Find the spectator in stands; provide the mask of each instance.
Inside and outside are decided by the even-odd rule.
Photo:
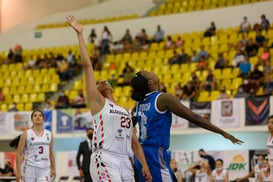
[[[181,54],[180,54],[182,61],[182,63],[188,63],[189,61],[189,57],[187,53],[186,53],[184,48],[181,49]]]
[[[176,160],[175,159],[171,159],[170,162],[170,166],[172,170],[174,177],[173,175],[174,182],[182,182],[183,180],[183,176],[181,170],[178,169],[178,164]]]
[[[184,100],[190,101],[194,101],[194,99],[196,95],[196,91],[194,86],[190,80],[188,83],[187,81],[187,84],[183,87],[183,91],[182,98]]]
[[[4,96],[1,86],[0,89],[0,103],[4,101]]]
[[[200,87],[201,90],[205,89],[206,91],[210,91],[215,90],[216,86],[216,78],[211,69],[208,69],[208,73],[204,81],[201,85],[201,89]]]
[[[3,169],[1,167],[0,170],[0,176],[16,176],[14,174],[14,170],[11,165],[11,162],[8,160],[6,160],[5,163],[5,165]]]
[[[246,92],[250,97],[251,93],[252,95],[254,91],[255,94],[257,90],[257,85],[253,82],[249,81],[251,80],[247,78],[245,78],[243,82],[242,87],[245,93]]]
[[[212,21],[209,28],[207,28],[204,34],[204,37],[210,37],[214,35],[215,35],[216,31],[216,27],[214,22]]]
[[[211,170],[210,166],[206,160],[201,160],[203,161],[198,161],[198,162],[191,165],[188,169],[192,174],[193,175],[196,182],[199,181],[207,181],[205,182],[213,181],[212,178],[212,171],[211,173],[212,169]]]
[[[219,52],[218,54],[218,58],[215,64],[214,68],[217,69],[222,69],[226,67],[227,63],[227,61],[224,57],[222,52]]]
[[[270,75],[268,74],[266,75],[265,76],[265,77],[263,85],[264,94],[267,95],[272,95],[273,89],[273,82],[270,78]]]
[[[221,87],[220,90],[220,94],[218,99],[229,99],[230,97],[230,95],[226,92],[226,88],[225,87]]]
[[[191,62],[194,62],[192,63],[197,62],[198,62],[198,55],[196,50],[193,50],[191,58]]]
[[[175,84],[175,88],[173,89],[175,89],[175,93],[174,93],[176,97],[180,100],[182,100],[183,96],[182,98],[183,93],[183,89],[180,82],[179,83],[178,82],[176,86]]]
[[[74,97],[72,105],[72,108],[82,108],[86,107],[85,100],[84,95],[83,97],[83,92],[82,90],[78,90],[78,95]]]
[[[270,60],[269,60],[265,61],[265,62],[263,66],[263,69],[264,75],[270,74],[269,75],[272,73],[273,67],[271,65],[271,64]]]
[[[138,37],[136,36],[133,42],[133,49],[132,47],[133,52],[138,52],[142,50],[141,42],[140,41]]]
[[[102,65],[101,64],[101,60],[100,56],[101,52],[99,47],[97,46],[96,45],[92,55],[90,59],[91,59],[93,68],[95,70],[101,70]]]
[[[260,63],[263,65],[265,65],[266,62],[271,60],[271,57],[270,52],[268,47],[265,47],[263,52],[260,57]]]
[[[246,58],[243,52],[244,51],[238,50],[237,51],[233,60],[232,66],[233,64],[234,67],[238,67],[240,64],[241,63],[246,60]]]
[[[206,153],[204,149],[199,149],[199,156],[203,159],[207,161],[208,161],[209,166],[211,170],[214,170],[215,168],[215,161],[214,157]]]
[[[256,42],[258,46],[258,47],[262,47],[264,44],[266,39],[265,38],[262,34],[260,30],[258,30],[257,33],[256,38]]]
[[[250,72],[251,72],[251,65],[248,60],[249,59],[246,59],[239,64],[239,69],[240,71],[239,76],[244,78],[248,77]]]
[[[259,47],[258,46],[254,41],[253,38],[249,38],[249,39],[246,44],[245,50],[249,58],[250,57],[255,56],[257,53]]]
[[[191,75],[191,81],[194,86],[195,86],[195,90],[197,91],[199,89],[200,85],[200,81],[196,73],[197,72],[192,72]]]
[[[176,48],[180,48],[184,46],[184,42],[181,38],[181,36],[178,36],[176,42],[175,41],[175,46]]]
[[[200,45],[200,50],[197,56],[197,60],[198,62],[201,61],[202,57],[205,59],[207,59],[209,56],[208,52],[205,50],[203,44],[201,47]]]
[[[14,53],[12,48],[10,48],[8,54],[7,53],[7,58],[9,62],[13,62],[14,57]]]
[[[243,19],[243,20],[240,25],[240,29],[238,33],[248,33],[250,30],[251,29],[251,25],[248,21],[246,15]]]
[[[65,95],[64,91],[61,91],[56,103],[55,108],[58,109],[68,108],[69,106],[69,99],[67,95]]]
[[[258,87],[263,85],[264,81],[264,74],[263,72],[259,70],[259,66],[261,65],[257,64],[256,64],[253,71],[252,70],[249,77],[251,82],[255,83],[257,86]]]
[[[260,30],[261,29],[262,30],[266,30],[267,31],[270,27],[270,22],[269,21],[263,13],[261,16]]]
[[[44,105],[43,110],[52,110],[52,108],[51,101],[49,100],[47,100]]]
[[[121,41],[123,44],[124,46],[125,43],[129,43],[132,44],[133,43],[133,39],[130,33],[130,31],[131,30],[127,29],[124,35],[121,40]]]
[[[100,45],[101,49],[101,53],[102,55],[106,55],[110,53],[110,45],[108,45],[112,42],[113,38],[112,34],[106,25],[105,27],[104,25],[104,28],[101,35],[101,43]]]
[[[136,37],[138,38],[140,43],[143,50],[147,50],[149,41],[149,39],[145,29],[143,28],[142,28],[140,33],[138,33]]]
[[[125,69],[122,71],[124,71],[122,75],[123,79],[123,82],[122,83],[118,83],[119,86],[125,86],[130,85],[131,81],[131,80],[134,76],[134,70],[127,62]]]
[[[67,81],[69,78],[69,65],[66,59],[64,59],[60,61],[57,61],[57,73],[59,74],[61,81]]]
[[[181,55],[176,52],[178,51],[174,50],[173,51],[173,58],[172,56],[169,60],[169,64],[171,65],[176,64],[181,64],[183,61],[183,59]]]
[[[166,50],[167,49],[171,49],[175,47],[175,45],[173,41],[171,36],[167,36],[166,40],[165,41],[164,49]]]
[[[89,42],[95,45],[97,45],[97,41],[96,43],[97,37],[96,30],[93,28],[92,28],[90,33],[88,39]]]
[[[114,54],[123,53],[123,51],[124,45],[122,41],[120,40],[121,41],[117,41],[113,43],[112,52]]]
[[[237,92],[234,96],[234,98],[248,98],[249,96],[249,94],[245,92],[243,87],[241,86],[240,85]]]
[[[208,65],[208,63],[206,57],[202,55],[200,61],[198,62],[197,69],[201,71],[206,70]]]
[[[167,93],[167,89],[166,85],[162,82],[161,81],[159,91],[162,92]]]
[[[17,44],[14,48],[14,57],[15,55],[14,60],[15,58],[15,63],[18,63],[23,62],[22,52],[23,50],[21,45]]]
[[[156,42],[160,42],[164,40],[164,36],[165,36],[164,30],[162,30],[160,25],[157,25],[157,29],[155,33],[154,34],[153,41]]]
[[[9,109],[8,112],[14,112],[18,111],[16,103],[13,103]]]

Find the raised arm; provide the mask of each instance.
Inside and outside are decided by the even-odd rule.
[[[23,153],[25,145],[26,145],[26,141],[27,133],[26,131],[21,135],[17,149],[16,156],[16,181],[19,182],[20,182],[22,176],[21,171],[21,165],[24,159],[24,153]]]
[[[194,124],[199,126],[210,131],[220,134],[224,137],[228,139],[233,143],[235,144],[239,144],[244,143],[230,134],[221,129],[209,122],[204,118],[197,114],[193,112],[182,104],[180,102],[177,98],[169,94],[161,94],[158,99],[157,103],[157,107],[161,110],[169,109],[171,111],[175,114],[181,117],[186,119],[190,122],[194,123]]]
[[[51,134],[51,140],[49,148],[50,166],[51,178],[52,176],[55,180],[56,175],[55,160],[53,152],[53,134]]]
[[[104,105],[105,100],[104,98],[97,89],[96,85],[96,81],[95,78],[91,61],[87,52],[83,36],[83,30],[82,25],[77,22],[73,16],[67,16],[66,19],[67,23],[76,31],[79,44],[80,54],[82,64],[84,68],[86,87],[87,101],[91,109],[91,111],[93,115],[99,112]]]

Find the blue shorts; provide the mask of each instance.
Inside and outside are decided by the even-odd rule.
[[[160,147],[146,146],[141,146],[143,147],[143,151],[152,176],[153,182],[169,182],[173,181],[171,176],[172,172],[171,173],[170,163],[167,151],[164,149]],[[145,182],[145,180],[142,174],[142,167],[139,161],[134,156],[134,164],[136,167],[137,168],[140,181],[141,182]]]

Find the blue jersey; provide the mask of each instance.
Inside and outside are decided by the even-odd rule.
[[[169,110],[163,111],[159,111],[156,105],[158,97],[161,93],[157,91],[158,92],[154,92],[147,94],[145,99],[144,100],[137,103],[136,112],[136,116],[138,121],[139,127],[139,142],[143,145],[150,145],[165,148],[163,149],[168,149],[170,144],[170,131],[172,120],[172,115],[170,111]]]

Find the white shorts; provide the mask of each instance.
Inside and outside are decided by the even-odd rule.
[[[41,168],[27,165],[22,165],[22,182],[50,182],[51,179],[50,174],[50,169],[49,167],[45,168]]]
[[[132,166],[132,164],[129,159],[129,156],[108,152],[101,150],[92,153],[90,161],[90,173],[93,181],[95,182],[99,181],[103,182],[105,181],[110,182],[133,182],[135,181],[134,176],[134,172]]]

